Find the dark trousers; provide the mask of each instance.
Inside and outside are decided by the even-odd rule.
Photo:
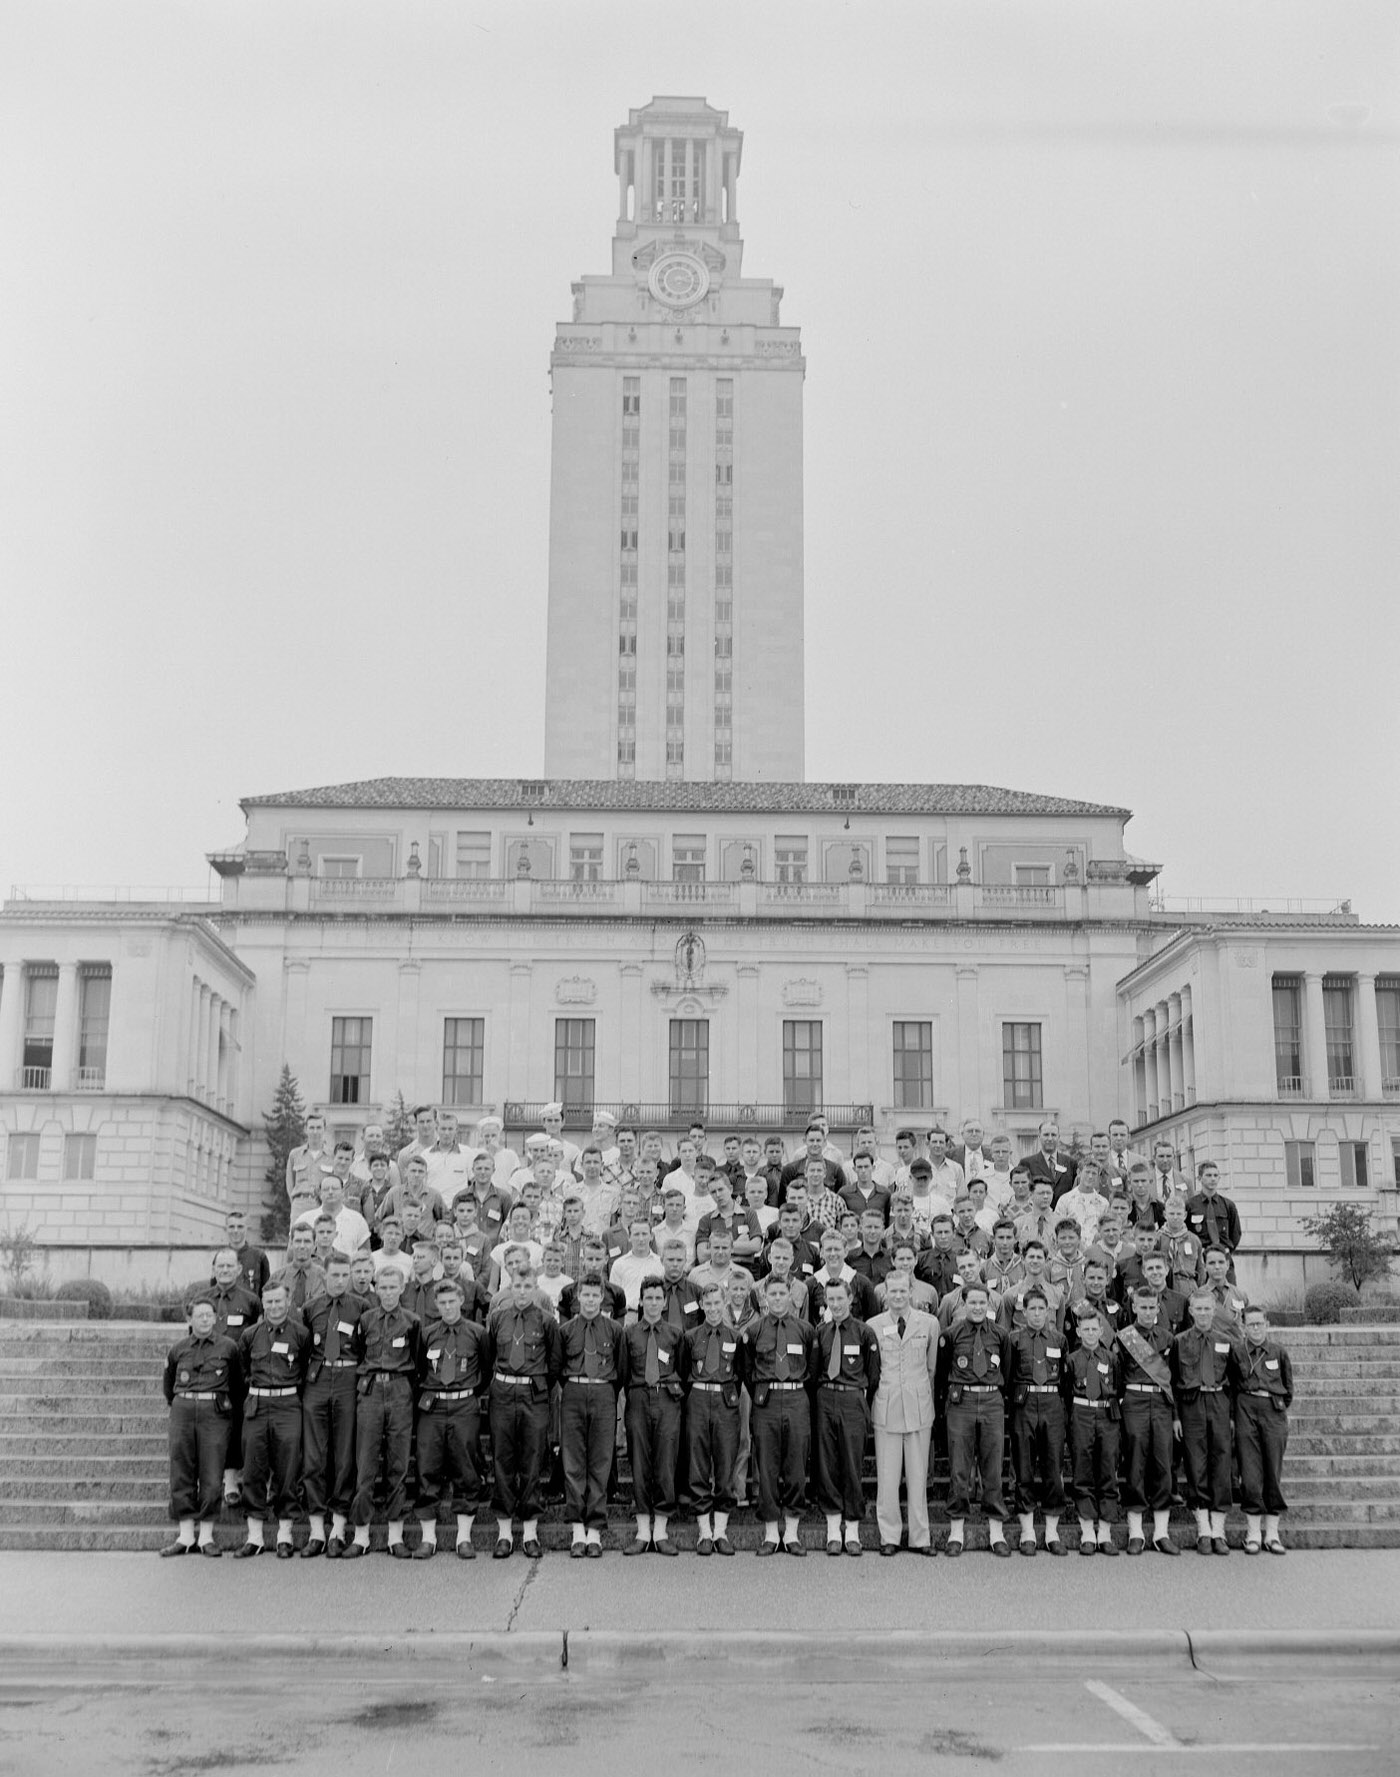
[[[817,1389],[813,1432],[815,1489],[818,1507],[826,1514],[839,1514],[850,1523],[859,1523],[864,1511],[862,1469],[869,1417],[863,1388],[821,1386]]]
[[[1013,1410],[1011,1445],[1012,1468],[1015,1481],[1015,1506],[1018,1513],[1033,1513],[1038,1503],[1047,1513],[1058,1514],[1065,1507],[1066,1495],[1063,1473],[1066,1428],[1064,1403],[1057,1395],[1031,1395]]]
[[[1223,1390],[1218,1393],[1196,1392],[1181,1399],[1178,1410],[1183,1439],[1187,1503],[1191,1508],[1227,1512],[1231,1504],[1231,1423],[1229,1397]]]
[[[948,1402],[946,1413],[950,1471],[949,1516],[956,1520],[968,1515],[973,1475],[980,1472],[983,1508],[989,1520],[1005,1520],[1007,1512],[1003,1488],[1004,1402],[999,1389],[983,1393],[965,1392],[961,1403]]]
[[[213,1520],[221,1504],[222,1483],[229,1438],[229,1417],[218,1412],[215,1401],[198,1401],[177,1395],[171,1407],[169,1424],[170,1516],[174,1521],[187,1518]]]
[[[616,1439],[616,1390],[611,1386],[566,1381],[563,1385],[560,1424],[561,1456],[565,1493],[565,1515],[570,1522],[600,1529],[605,1525],[608,1482],[614,1458]]]
[[[1124,1451],[1122,1501],[1126,1510],[1166,1510],[1170,1504],[1172,1476],[1172,1404],[1159,1389],[1149,1394],[1132,1392],[1125,1394],[1122,1405],[1122,1442]]]
[[[234,1399],[231,1403],[229,1414],[225,1422],[228,1429],[227,1445],[224,1466],[232,1470],[241,1470],[243,1459],[243,1408],[240,1400]]]
[[[804,1507],[811,1443],[811,1422],[807,1393],[802,1389],[782,1390],[771,1388],[762,1406],[755,1395],[751,1416],[751,1443],[757,1478],[759,1516],[765,1522],[773,1522],[785,1515],[800,1515]],[[764,1385],[758,1382],[757,1391],[762,1394]]]
[[[716,1510],[730,1512],[736,1504],[734,1481],[740,1434],[740,1407],[726,1405],[721,1393],[693,1387],[686,1401],[685,1436],[689,1467],[690,1495],[696,1515],[704,1516]]]
[[[1288,1508],[1280,1487],[1280,1475],[1288,1438],[1288,1414],[1276,1404],[1275,1398],[1264,1399],[1242,1394],[1236,1400],[1235,1431],[1242,1484],[1242,1504],[1244,1512],[1253,1515],[1282,1513]]]
[[[355,1477],[356,1373],[354,1366],[336,1370],[323,1369],[314,1382],[307,1383],[302,1400],[303,1501],[309,1512],[323,1513],[328,1509],[348,1516],[353,1498]]]
[[[412,1385],[407,1375],[375,1373],[369,1393],[358,1397],[356,1419],[356,1460],[357,1482],[353,1503],[353,1521],[356,1526],[368,1526],[372,1521],[374,1488],[383,1464],[387,1488],[386,1517],[391,1521],[401,1521],[405,1514],[406,1484],[413,1429]]]
[[[278,1519],[289,1518],[296,1511],[301,1473],[302,1439],[302,1415],[300,1399],[294,1395],[268,1400],[249,1397],[244,1406],[243,1510],[251,1517],[262,1517],[270,1506]]]
[[[536,1388],[492,1381],[489,1412],[493,1455],[496,1505],[506,1531],[512,1518],[536,1519],[541,1509],[542,1478],[548,1458],[550,1405],[548,1387],[542,1379]]]
[[[422,1518],[438,1518],[458,1514],[475,1514],[481,1502],[482,1480],[480,1465],[480,1399],[473,1398],[452,1402],[434,1400],[430,1408],[420,1411],[417,1424],[418,1510]]]
[[[1121,1426],[1108,1407],[1087,1408],[1075,1406],[1070,1409],[1069,1434],[1072,1462],[1074,1504],[1080,1519],[1113,1523],[1119,1499],[1118,1468]]]
[[[628,1391],[625,1416],[636,1512],[668,1515],[676,1510],[676,1477],[682,1413],[681,1401],[658,1386],[634,1385]]]

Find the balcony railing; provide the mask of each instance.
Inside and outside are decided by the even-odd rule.
[[[105,1067],[78,1067],[75,1082],[76,1090],[84,1092],[94,1092],[103,1090],[105,1086]]]
[[[443,903],[500,902],[506,898],[509,883],[502,879],[468,878],[428,878],[421,881],[424,901]]]
[[[982,885],[980,892],[986,904],[991,907],[1024,908],[1057,908],[1061,903],[1062,891],[1055,886],[1018,884],[1014,885]]]
[[[50,1089],[52,1074],[52,1066],[25,1066],[20,1069],[20,1086],[21,1090],[46,1091]]]
[[[664,882],[643,882],[642,893],[644,902],[649,906],[705,906],[729,908],[735,904],[737,885],[727,881],[678,881]]]
[[[869,903],[875,907],[906,911],[912,915],[932,909],[947,909],[953,905],[953,891],[950,885],[928,884],[902,884],[877,883],[869,885]]]
[[[697,1109],[693,1104],[678,1104],[599,1100],[595,1104],[564,1106],[564,1129],[590,1131],[596,1110],[609,1110],[617,1119],[638,1129],[683,1130],[696,1118],[703,1120],[718,1139],[722,1134],[751,1129],[758,1131],[804,1131],[813,1114],[811,1108],[768,1103],[714,1103]],[[873,1121],[874,1109],[872,1103],[848,1103],[819,1106],[832,1131],[852,1131]],[[545,1101],[518,1101],[506,1103],[503,1118],[509,1130],[538,1130]]]
[[[1280,1098],[1301,1098],[1304,1094],[1304,1081],[1302,1077],[1297,1075],[1279,1075],[1277,1083],[1278,1094]]]
[[[313,895],[315,899],[336,902],[383,902],[397,900],[401,879],[385,877],[324,877],[313,880]]]
[[[849,898],[846,885],[835,883],[778,883],[760,884],[760,904],[770,907],[785,908],[806,908],[837,907]]]
[[[1356,1081],[1354,1076],[1349,1074],[1337,1074],[1329,1076],[1329,1096],[1334,1097],[1345,1097],[1356,1096]]]

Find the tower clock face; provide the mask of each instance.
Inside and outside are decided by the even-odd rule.
[[[670,253],[656,258],[649,273],[649,287],[653,296],[668,307],[679,309],[688,307],[700,301],[708,291],[710,280],[708,269],[701,260],[687,253]]]

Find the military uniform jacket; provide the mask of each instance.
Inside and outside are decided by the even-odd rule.
[[[816,1328],[813,1336],[812,1379],[818,1392],[835,1382],[863,1387],[867,1404],[873,1401],[879,1385],[881,1370],[880,1342],[867,1323],[849,1314],[839,1328],[829,1320]],[[839,1377],[831,1378],[830,1367],[833,1344],[837,1342],[838,1332],[841,1350]]]
[[[305,1380],[308,1358],[312,1348],[311,1337],[304,1322],[290,1313],[279,1328],[265,1319],[246,1329],[239,1342],[241,1362],[249,1388],[275,1388],[300,1387]]]
[[[219,1404],[227,1408],[231,1397],[241,1393],[242,1381],[241,1359],[235,1340],[212,1330],[207,1338],[202,1339],[191,1333],[176,1343],[168,1353],[164,1369],[163,1392],[168,1405],[178,1395],[213,1393],[220,1398]]]
[[[1174,1334],[1160,1317],[1157,1323],[1149,1332],[1136,1326],[1136,1320],[1126,1323],[1114,1348],[1113,1358],[1116,1368],[1116,1391],[1121,1395],[1129,1384],[1153,1387],[1166,1394],[1157,1378],[1147,1372],[1131,1354],[1123,1342],[1123,1337],[1131,1330],[1138,1332],[1152,1349],[1169,1366]]]
[[[924,1311],[912,1307],[904,1312],[905,1330],[901,1339],[895,1314],[887,1309],[867,1324],[880,1349],[880,1376],[872,1404],[873,1427],[898,1435],[925,1430],[934,1424],[934,1383],[940,1334],[936,1319]]]
[[[755,1388],[774,1381],[805,1382],[809,1374],[814,1335],[812,1327],[791,1310],[779,1320],[767,1313],[750,1321],[741,1334],[747,1348],[746,1359],[749,1364],[750,1385]]]
[[[975,1324],[965,1319],[952,1324],[938,1353],[939,1400],[952,1400],[954,1389],[960,1393],[963,1386],[994,1387],[1005,1393],[1010,1365],[1010,1337],[987,1319]],[[983,1371],[978,1374],[977,1355],[980,1349]]]
[[[562,1348],[558,1321],[538,1303],[532,1300],[520,1309],[509,1297],[494,1310],[487,1323],[490,1373],[530,1378],[541,1385],[536,1394],[558,1381],[562,1367]]]
[[[360,1318],[352,1343],[352,1353],[358,1360],[360,1378],[364,1379],[377,1374],[401,1374],[415,1379],[422,1367],[422,1327],[419,1320],[399,1305],[390,1313],[377,1303],[364,1311]]]
[[[1107,1398],[1118,1402],[1120,1391],[1117,1366],[1113,1352],[1101,1346],[1092,1351],[1081,1345],[1068,1353],[1062,1365],[1061,1382],[1067,1405],[1076,1397],[1093,1400]],[[1116,1408],[1108,1413],[1109,1418],[1119,1417]]]
[[[623,1387],[646,1386],[646,1367],[649,1342],[653,1335],[656,1341],[657,1383],[665,1392],[677,1398],[682,1395],[688,1372],[689,1349],[686,1332],[673,1326],[663,1318],[653,1327],[640,1320],[623,1329],[619,1352],[620,1379]]]
[[[1019,1406],[1027,1400],[1029,1388],[1049,1386],[1060,1392],[1065,1356],[1064,1337],[1051,1321],[1046,1327],[1038,1334],[1028,1326],[1020,1327],[1011,1335],[1008,1372],[1009,1393],[1012,1403]]]
[[[1201,1388],[1222,1388],[1226,1386],[1228,1366],[1234,1343],[1213,1327],[1202,1333],[1192,1325],[1177,1335],[1172,1343],[1170,1359],[1174,1388],[1178,1398],[1195,1396]]]
[[[621,1346],[623,1337],[620,1311],[616,1317],[607,1312],[605,1290],[605,1308],[591,1322],[576,1314],[563,1320],[560,1329],[563,1382],[581,1378],[610,1380],[615,1387],[620,1385]]]
[[[237,1342],[247,1328],[261,1318],[262,1310],[260,1299],[242,1283],[236,1282],[225,1289],[213,1284],[194,1298],[201,1303],[206,1302],[215,1308],[215,1331],[220,1334],[226,1334]]]
[[[713,1328],[706,1322],[688,1331],[685,1336],[688,1353],[689,1374],[691,1382],[719,1383],[723,1388],[726,1405],[738,1407],[738,1387],[747,1380],[746,1347],[737,1328],[722,1321],[719,1326]]]
[[[1246,1340],[1232,1350],[1229,1362],[1230,1384],[1237,1393],[1254,1394],[1268,1393],[1278,1407],[1285,1410],[1291,1405],[1293,1397],[1293,1373],[1289,1352],[1274,1340],[1268,1337],[1261,1345],[1253,1345]]]
[[[420,1410],[432,1410],[433,1397],[440,1393],[483,1392],[490,1379],[485,1366],[487,1334],[480,1324],[467,1318],[464,1312],[452,1326],[437,1318],[425,1326],[422,1335],[424,1363],[419,1401]]]
[[[336,1299],[324,1294],[316,1298],[304,1312],[303,1316],[311,1342],[307,1373],[307,1381],[315,1381],[321,1373],[326,1356],[327,1330],[334,1321],[340,1362],[354,1357],[353,1342],[355,1330],[360,1318],[372,1304],[369,1299],[348,1290]]]

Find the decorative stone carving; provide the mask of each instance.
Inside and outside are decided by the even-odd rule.
[[[556,350],[563,352],[597,352],[603,350],[603,336],[587,334],[559,335],[556,340]]]
[[[706,963],[706,949],[703,941],[695,931],[686,931],[676,943],[674,955],[677,990],[690,990],[702,985]]]
[[[561,979],[557,982],[555,992],[556,1002],[562,1005],[590,1005],[595,1002],[597,995],[597,984],[592,978],[577,975]]]
[[[787,1006],[820,1006],[823,997],[821,982],[810,978],[795,978],[784,983],[781,990],[782,1003]]]

